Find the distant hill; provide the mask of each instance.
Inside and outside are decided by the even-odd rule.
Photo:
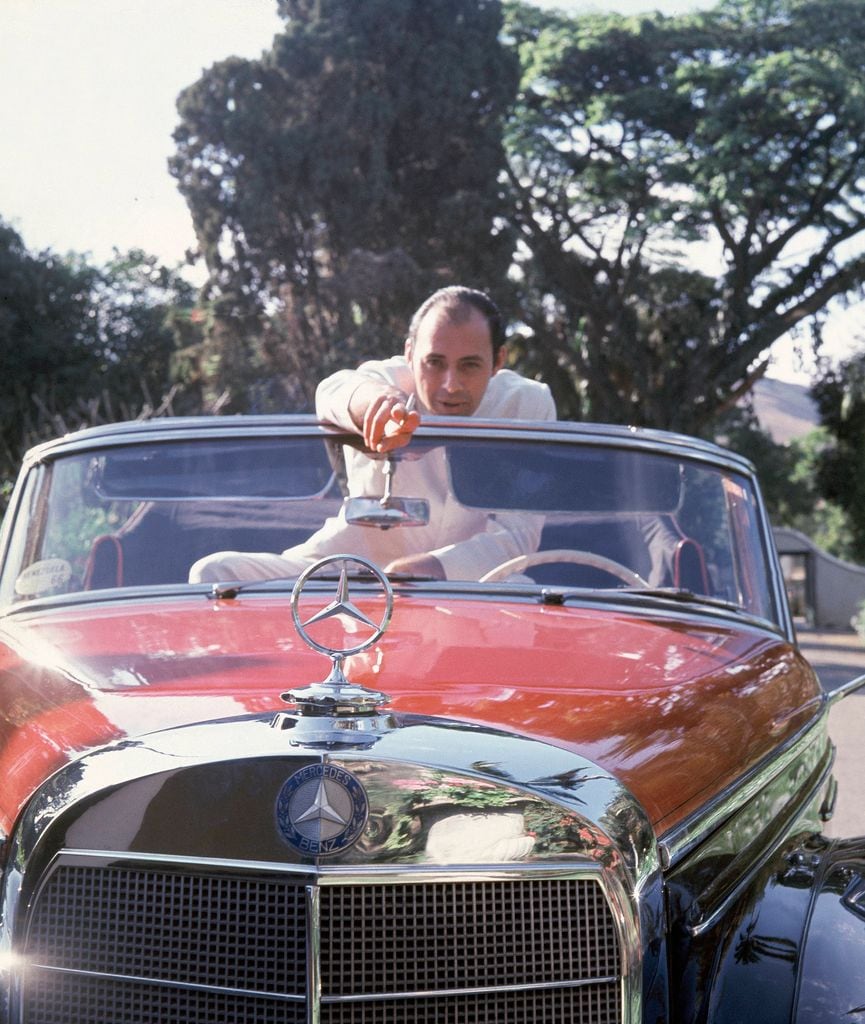
[[[763,378],[756,384],[752,394],[753,407],[761,427],[778,443],[786,444],[808,433],[819,425],[819,414],[807,387],[771,378]]]

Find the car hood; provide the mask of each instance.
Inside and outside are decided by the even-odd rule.
[[[812,672],[790,644],[751,625],[735,626],[724,620],[614,607],[544,605],[522,602],[413,596],[397,597],[391,627],[373,648],[345,660],[349,680],[390,694],[393,711],[440,717],[502,730],[581,754],[617,778],[641,803],[658,834],[681,821],[704,800],[743,773],[805,724],[818,710],[821,692]],[[286,597],[246,597],[212,602],[200,595],[194,599],[95,603],[8,615],[0,632],[0,682],[7,693],[5,718],[0,724],[0,773],[4,779],[0,824],[7,831],[34,789],[64,763],[96,747],[163,729],[283,709],[281,692],[325,679],[330,661],[309,649],[295,632]]]

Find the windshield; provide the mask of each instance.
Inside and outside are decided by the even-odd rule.
[[[722,467],[674,454],[574,440],[477,438],[462,440],[417,438],[395,457],[371,457],[342,440],[318,437],[209,438],[128,445],[62,456],[30,469],[9,535],[0,591],[3,602],[116,587],[294,578],[320,556],[341,553],[364,556],[401,579],[427,575],[410,569],[431,554],[438,579],[595,590],[672,588],[732,604],[763,618],[774,619],[766,553],[751,480]]]

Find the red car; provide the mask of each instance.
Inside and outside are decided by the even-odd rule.
[[[835,801],[826,696],[798,649],[769,528],[750,464],[719,447],[678,435],[584,424],[428,421],[397,457],[372,456],[352,437],[301,416],[140,421],[89,430],[40,446],[28,455],[3,524],[0,583],[0,1020],[9,1024],[208,1024],[226,1022],[474,1024],[856,1020],[865,1015],[865,847],[862,840],[831,841],[820,834]],[[447,570],[445,580],[387,572],[391,559],[432,550]]]

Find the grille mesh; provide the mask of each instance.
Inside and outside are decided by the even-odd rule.
[[[617,931],[599,883],[592,879],[516,877],[512,880],[444,881],[386,884],[323,885],[319,889],[321,1020],[323,1024],[557,1024],[617,1024],[621,1019],[621,970]],[[207,875],[145,867],[65,864],[56,869],[39,894],[30,919],[27,954],[32,964],[24,985],[22,1024],[189,1024],[299,1024],[306,1019],[307,956],[310,943],[305,885],[290,876]]]
[[[432,885],[378,885],[326,888],[321,893],[321,961],[324,996],[434,991],[461,988],[558,983],[619,975],[616,934],[600,886],[588,880],[541,879],[492,882],[455,882]]]
[[[306,1004],[291,1004],[264,997],[150,985],[127,981],[122,983],[100,978],[40,975],[28,990],[24,1020],[32,1024],[117,1024],[179,1024],[189,1022],[197,1024],[306,1024]]]
[[[322,1024],[525,1024],[611,1024],[620,1020],[620,993],[616,985],[607,985],[565,989],[509,993],[496,992],[479,996],[456,996],[364,1004],[344,1004],[322,1007]]]
[[[303,886],[276,879],[197,875],[133,868],[65,867],[54,874],[40,896],[30,927],[29,954],[44,964],[100,974],[121,974],[182,983],[290,994],[303,994],[305,985],[306,916]]]

